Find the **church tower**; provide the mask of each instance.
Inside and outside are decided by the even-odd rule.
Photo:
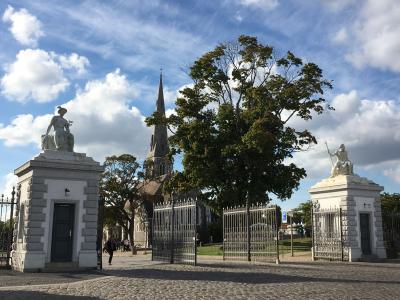
[[[168,139],[167,132],[167,127],[164,125],[155,125],[153,131],[151,138],[150,145],[150,150],[147,156],[146,161],[146,169],[147,175],[153,178],[168,174],[172,172],[172,165],[170,161],[167,156],[169,151]],[[162,72],[160,75],[158,98],[156,104],[156,111],[160,114],[165,116],[165,108],[163,91]]]

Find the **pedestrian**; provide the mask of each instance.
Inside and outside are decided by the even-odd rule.
[[[125,239],[124,242],[124,251],[129,251],[130,250],[129,247],[129,243],[128,239]]]
[[[116,244],[114,240],[110,237],[109,238],[106,243],[106,250],[109,254],[109,265],[113,264],[112,263],[113,253],[116,249]]]

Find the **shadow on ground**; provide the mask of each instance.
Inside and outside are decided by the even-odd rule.
[[[7,270],[0,270],[0,287],[19,286],[33,285],[55,283],[69,283],[84,280],[92,279],[104,276],[103,274],[97,271],[83,272],[57,273],[24,273],[15,271]]]
[[[61,295],[57,295],[34,291],[13,291],[9,290],[11,291],[0,291],[0,300],[28,300],[26,299],[33,300],[96,300],[100,298],[94,297],[83,296]]]
[[[380,280],[360,279],[343,278],[340,273],[336,278],[329,278],[322,276],[321,272],[310,274],[304,271],[304,276],[297,275],[279,274],[266,271],[264,266],[264,272],[257,272],[255,267],[253,272],[241,272],[236,270],[245,266],[208,265],[202,264],[201,266],[185,269],[176,270],[153,268],[138,268],[127,270],[113,270],[109,272],[109,275],[132,278],[152,279],[176,281],[183,280],[204,281],[231,282],[245,284],[258,284],[281,283],[302,283],[313,282],[336,283],[366,283],[391,284],[400,285],[400,278],[397,280],[388,280],[384,279]],[[311,271],[308,268],[303,270]],[[206,267],[206,270],[201,267]],[[213,268],[210,272],[210,267]]]

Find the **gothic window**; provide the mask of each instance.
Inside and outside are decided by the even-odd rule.
[[[165,173],[165,166],[162,162],[159,167],[159,175],[164,175]]]

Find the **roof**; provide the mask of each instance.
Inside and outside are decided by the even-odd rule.
[[[169,174],[165,174],[153,179],[145,180],[141,185],[139,188],[139,192],[143,195],[148,195],[153,196],[158,195],[162,195],[162,189],[164,185],[165,182],[169,179],[170,175]]]

